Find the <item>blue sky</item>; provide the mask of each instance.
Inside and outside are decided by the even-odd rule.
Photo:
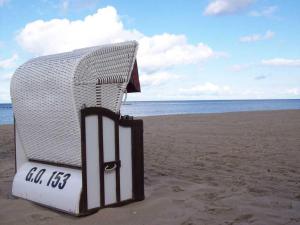
[[[138,55],[138,62],[142,87],[142,93],[128,95],[128,100],[173,100],[196,99],[257,99],[300,98],[300,1],[288,0],[284,1],[272,0],[234,0],[146,1],[64,0],[54,1],[44,0],[40,1],[0,0],[0,102],[10,102],[9,87],[11,76],[17,67],[32,57],[66,51],[84,47],[134,39],[140,43]]]

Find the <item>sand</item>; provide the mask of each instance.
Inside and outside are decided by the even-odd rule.
[[[13,126],[0,126],[0,224],[92,224],[153,225],[168,224],[172,225],[245,224],[269,225],[276,224],[300,225],[300,110],[292,111],[246,112],[218,114],[144,117],[145,181],[146,200],[128,205],[120,208],[110,208],[101,210],[91,216],[78,218],[56,212],[21,199],[15,199],[10,195],[12,179],[14,173]]]

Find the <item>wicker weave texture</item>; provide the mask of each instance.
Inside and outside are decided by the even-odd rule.
[[[127,86],[136,56],[137,46],[137,42],[128,42],[81,49],[66,53],[39,57],[31,60],[19,67],[14,74],[11,83],[11,93],[13,108],[18,130],[22,144],[28,158],[77,166],[81,166],[81,144],[80,121],[80,109],[83,107],[95,107],[99,106],[107,108],[115,112],[119,112],[123,94]]]

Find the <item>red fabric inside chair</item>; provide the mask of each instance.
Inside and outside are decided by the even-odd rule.
[[[135,61],[133,69],[131,75],[130,80],[128,84],[126,89],[127,91],[127,93],[140,92],[141,92],[139,78],[138,72],[137,61]]]

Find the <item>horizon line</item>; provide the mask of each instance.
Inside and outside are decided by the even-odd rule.
[[[299,98],[273,98],[265,99],[261,98],[263,99],[187,99],[173,100],[175,99],[169,100],[129,100],[124,103],[128,102],[161,102],[182,101],[257,101],[274,100],[300,100]],[[0,104],[12,104],[12,102],[0,102]],[[121,102],[123,103],[125,102]]]

